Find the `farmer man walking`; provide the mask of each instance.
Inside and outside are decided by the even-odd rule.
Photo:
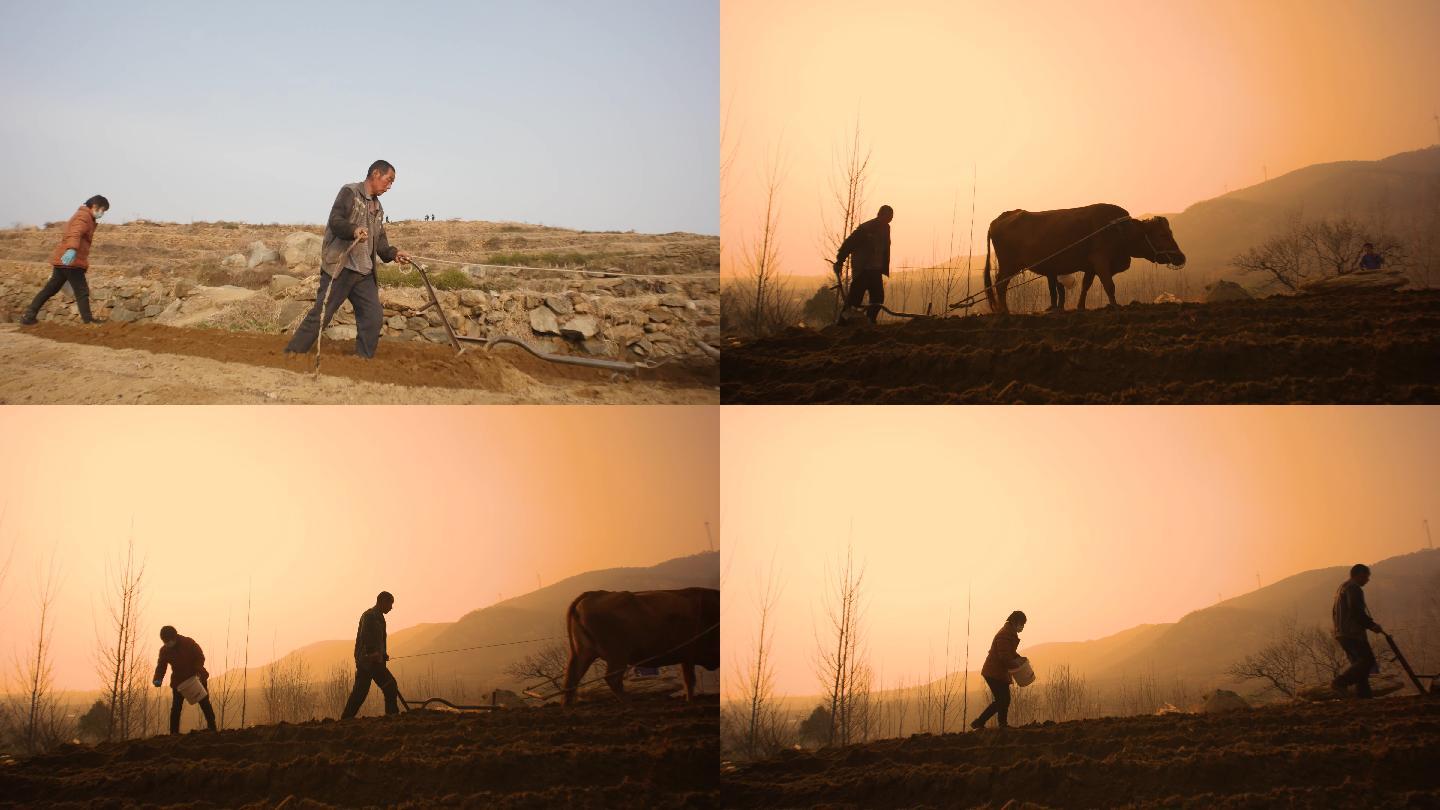
[[[362,613],[359,621],[354,650],[356,673],[352,692],[343,711],[341,719],[349,719],[355,717],[368,695],[372,681],[381,688],[385,702],[385,713],[389,715],[398,713],[398,687],[385,662],[389,660],[386,643],[387,635],[384,615],[392,609],[395,598],[388,592],[382,591],[377,596],[375,605]]]
[[[191,638],[180,635],[172,625],[161,627],[160,634],[162,644],[152,682],[154,687],[161,687],[167,665],[171,670],[172,703],[169,721],[170,734],[175,735],[179,734],[180,717],[185,699],[178,687],[193,677],[198,677],[201,685],[206,691],[206,696],[198,702],[210,731],[217,731],[215,713],[208,695],[208,673],[204,667],[205,656],[200,646]]]
[[[84,323],[94,323],[89,304],[89,291],[86,275],[88,268],[88,257],[98,221],[109,209],[109,202],[104,196],[96,195],[85,201],[69,219],[60,242],[55,248],[51,259],[52,277],[33,300],[19,322],[23,325],[35,325],[38,321],[38,314],[43,305],[68,282],[75,296],[76,305]]]
[[[1019,633],[1023,631],[1027,618],[1023,612],[1018,610],[1011,613],[1002,627],[995,635],[981,670],[981,674],[994,696],[992,703],[971,723],[972,729],[978,730],[984,727],[991,716],[997,716],[999,728],[1008,728],[1008,711],[1011,699],[1010,686],[1013,679],[1011,673],[1024,660],[1018,653]]]
[[[349,299],[355,314],[357,332],[355,354],[371,359],[375,354],[383,319],[375,271],[378,259],[387,262],[408,260],[408,255],[389,244],[385,229],[385,215],[378,198],[393,186],[396,174],[394,167],[385,160],[376,160],[369,168],[364,181],[342,185],[330,211],[322,242],[320,279],[315,305],[297,328],[285,352],[307,353],[319,337],[324,309],[323,323],[328,323],[343,302]]]
[[[868,293],[870,302],[866,313],[869,320],[874,324],[884,301],[883,277],[889,276],[890,250],[890,223],[893,218],[893,208],[888,205],[881,205],[876,218],[860,224],[842,243],[833,266],[838,282],[846,259],[851,258],[852,270],[851,285],[845,301],[845,308],[859,307],[863,297]]]
[[[1373,621],[1366,606],[1363,589],[1370,579],[1370,568],[1363,564],[1356,564],[1351,568],[1349,577],[1337,590],[1332,609],[1333,631],[1336,640],[1346,654],[1351,666],[1334,679],[1332,686],[1337,693],[1346,694],[1349,686],[1355,686],[1355,696],[1361,698],[1372,698],[1369,676],[1378,669],[1376,658],[1367,639],[1366,632],[1383,633],[1382,627]]]

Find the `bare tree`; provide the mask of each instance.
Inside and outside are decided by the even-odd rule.
[[[558,693],[563,691],[564,678],[569,658],[569,650],[565,645],[552,642],[541,647],[536,651],[509,665],[504,670],[505,674],[518,681],[525,682],[541,681],[548,686],[549,690]]]
[[[765,205],[758,232],[747,245],[742,263],[745,271],[742,294],[730,302],[742,308],[737,312],[746,331],[753,337],[761,337],[798,321],[799,307],[782,279],[779,240],[780,206],[778,197],[783,180],[782,161],[778,152],[768,160],[765,172]]]
[[[1333,640],[1318,627],[1297,627],[1293,618],[1281,623],[1266,646],[1227,669],[1227,674],[1239,681],[1258,680],[1264,684],[1262,692],[1277,692],[1287,697],[1293,697],[1308,684],[1329,684],[1345,667],[1345,659]]]
[[[53,552],[47,564],[43,564],[37,584],[36,601],[38,609],[37,626],[33,654],[15,662],[15,672],[22,691],[12,696],[7,707],[6,719],[10,734],[16,738],[24,751],[33,754],[44,752],[65,739],[65,726],[62,707],[53,683],[52,639],[54,630],[53,608],[59,585],[59,571]]]
[[[780,591],[772,559],[771,567],[757,591],[758,631],[754,640],[754,651],[748,660],[736,666],[736,678],[741,696],[740,715],[733,724],[738,730],[736,748],[749,760],[771,755],[789,744],[792,736],[774,694],[774,675],[771,657],[774,629],[774,614]]]
[[[1048,719],[1058,722],[1077,719],[1085,716],[1088,706],[1088,691],[1085,678],[1072,672],[1068,664],[1051,668],[1042,690],[1042,699]]]
[[[1344,275],[1357,270],[1364,243],[1371,242],[1390,268],[1405,269],[1409,263],[1403,244],[1385,229],[1382,218],[1373,223],[1363,223],[1350,216],[1304,220],[1298,212],[1292,212],[1276,235],[1233,259],[1231,263],[1243,272],[1267,275],[1286,289],[1296,292],[1308,282],[1323,278]]]
[[[331,711],[336,718],[340,717],[347,702],[353,686],[354,674],[353,668],[343,663],[337,663],[331,666],[329,674],[324,683],[321,698],[323,703],[321,712]]]
[[[847,544],[844,556],[831,576],[830,591],[826,604],[827,639],[821,640],[817,632],[818,655],[817,668],[830,716],[829,745],[841,745],[862,741],[869,735],[869,705],[871,673],[867,658],[863,636],[863,569],[854,562],[853,546]]]
[[[292,655],[286,659],[272,661],[265,669],[262,693],[266,706],[268,721],[272,723],[284,721],[296,722],[313,719],[316,706],[316,697],[314,689],[310,682],[308,667],[300,657]]]
[[[242,680],[240,693],[241,703],[240,728],[246,727],[246,714],[248,706],[248,658],[251,621],[251,595],[250,586],[247,582],[247,603],[245,643],[242,667]]]
[[[832,153],[833,172],[830,182],[831,199],[828,213],[822,205],[822,230],[819,247],[822,263],[827,266],[831,265],[841,245],[863,220],[869,183],[869,170],[872,152],[871,147],[863,142],[858,114],[845,144]],[[842,291],[849,288],[852,276],[851,262],[847,259],[842,269],[838,287]],[[826,323],[833,323],[839,312],[838,295],[827,296],[832,304]],[[816,315],[826,315],[821,310]]]
[[[225,729],[228,710],[235,697],[235,687],[230,666],[231,642],[231,617],[230,612],[227,608],[227,626],[225,642],[225,649],[221,678],[211,679],[210,688],[212,702],[217,711],[217,728],[221,730]]]
[[[123,554],[108,568],[109,583],[105,597],[108,619],[104,637],[97,627],[96,662],[109,712],[106,733],[106,740],[125,740],[139,731],[132,716],[135,704],[144,700],[144,664],[137,660],[137,644],[142,604],[145,563],[135,557],[133,534],[127,542]]]

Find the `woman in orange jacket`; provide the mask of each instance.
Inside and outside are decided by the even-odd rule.
[[[68,282],[73,290],[80,315],[85,323],[94,323],[89,306],[89,290],[86,278],[89,254],[97,222],[109,208],[109,202],[104,196],[96,195],[88,199],[67,222],[62,239],[55,249],[51,259],[53,270],[51,278],[33,300],[20,322],[25,325],[36,324],[41,307]]]
[[[989,686],[994,697],[992,703],[971,723],[971,727],[977,730],[983,727],[992,715],[997,716],[1000,728],[1008,727],[1008,711],[1010,703],[1010,685],[1013,679],[1011,671],[1019,666],[1025,659],[1018,654],[1019,634],[1024,628],[1027,618],[1023,612],[1018,610],[1011,613],[1002,627],[996,634],[981,670],[981,675]]]

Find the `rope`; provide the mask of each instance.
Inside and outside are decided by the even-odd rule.
[[[462,261],[415,255],[411,258],[451,265],[547,272],[566,273],[593,277],[597,274],[603,277],[618,277],[669,280],[718,278],[718,273],[668,274],[645,274],[616,271],[569,268],[537,267],[496,264],[489,264],[480,262]]]
[[[417,657],[492,648],[563,639],[567,637],[552,636],[548,637],[480,645],[470,647],[410,654],[402,656],[394,656],[389,660],[398,660]]]

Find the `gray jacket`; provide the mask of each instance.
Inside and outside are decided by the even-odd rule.
[[[372,607],[364,612],[360,618],[357,630],[354,652],[356,663],[368,663],[365,659],[372,654],[379,653],[382,661],[387,659],[387,638],[385,617],[378,607]]]
[[[844,241],[838,250],[837,262],[843,262],[847,257],[852,259],[852,268],[857,272],[879,272],[885,276],[889,276],[890,252],[891,243],[889,224],[875,218],[859,225]]]
[[[1337,590],[1332,609],[1333,635],[1338,638],[1353,638],[1364,639],[1367,630],[1378,632],[1378,627],[1371,617],[1366,606],[1362,587],[1354,582],[1347,579]]]
[[[330,276],[335,277],[347,266],[363,275],[373,272],[377,257],[386,262],[394,261],[397,250],[389,244],[384,223],[384,210],[378,198],[366,195],[363,181],[341,186],[328,217],[321,248],[321,269]],[[369,236],[366,244],[356,244],[351,248],[356,232],[359,227],[368,228]]]

